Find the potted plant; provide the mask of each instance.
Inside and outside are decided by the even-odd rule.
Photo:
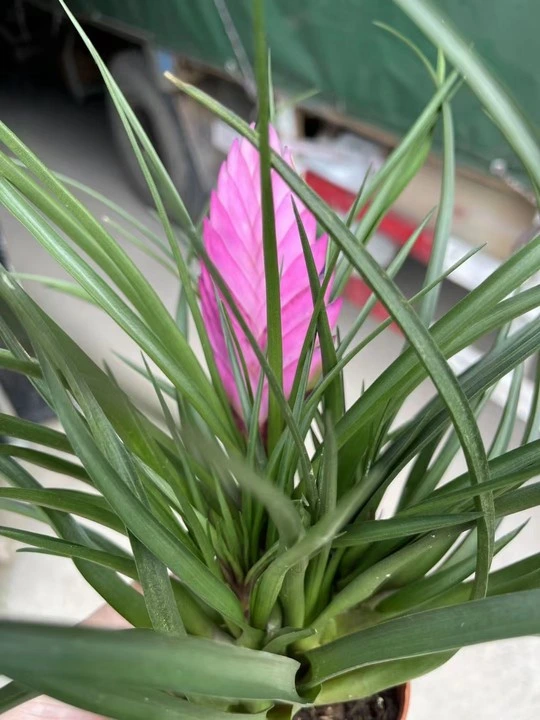
[[[536,189],[540,188],[540,150],[524,120],[477,57],[425,0],[395,0],[440,47],[434,98],[378,173],[364,184],[347,220],[339,219],[300,179],[270,123],[271,105],[262,0],[254,2],[259,117],[255,129],[196,89],[170,78],[241,134],[224,163],[202,228],[192,222],[143,129],[80,28],[106,82],[154,198],[167,241],[148,235],[179,277],[178,307],[174,318],[128,255],[61,181],[5,125],[0,127],[1,202],[74,278],[61,288],[100,306],[141,347],[140,371],[161,406],[161,423],[138,409],[107,368],[99,368],[28,296],[11,273],[1,269],[0,293],[30,337],[33,352],[28,354],[2,318],[0,366],[26,375],[58,415],[64,432],[6,416],[0,418],[0,433],[42,446],[24,456],[37,464],[58,462],[58,450],[74,456],[62,469],[87,482],[89,491],[44,488],[19,464],[16,444],[0,456],[0,471],[11,487],[0,489],[0,497],[12,510],[29,513],[50,526],[57,536],[1,527],[0,533],[43,553],[72,558],[83,576],[134,629],[113,631],[12,622],[0,622],[0,671],[13,681],[0,691],[0,713],[40,693],[108,717],[146,720],[150,718],[364,718],[362,699],[374,696],[382,718],[405,718],[408,691],[402,684],[443,664],[462,646],[540,632],[540,560],[537,554],[492,573],[491,558],[519,532],[498,536],[501,518],[540,504],[540,484],[523,485],[540,470],[540,377],[520,446],[509,451],[525,361],[539,348],[540,320],[533,317],[512,330],[512,322],[539,306],[540,288],[523,286],[540,268],[540,237],[530,242],[435,323],[433,319],[439,284],[453,269],[442,269],[451,216],[454,154],[450,103],[461,73],[520,156]],[[444,137],[444,180],[433,249],[424,290],[408,301],[391,279],[416,239],[416,232],[385,273],[365,248],[383,215],[425,156],[440,119]],[[342,370],[386,325],[359,341],[356,336],[377,297],[406,336],[405,350],[360,396],[345,404]],[[374,291],[348,335],[338,339],[339,285],[354,268]],[[494,440],[486,451],[476,420],[497,380],[511,374],[511,392]],[[497,338],[476,364],[456,378],[446,360],[458,351],[493,331]],[[395,421],[404,402],[426,376],[437,388],[434,397],[405,424]],[[395,515],[379,520],[377,511],[385,491],[406,467],[406,481]],[[166,214],[157,187],[173,195],[183,224],[181,243]],[[442,477],[461,447],[468,470],[441,486]],[[206,363],[200,364],[189,343],[195,329]],[[109,529],[126,537],[129,553],[108,534]],[[362,206],[368,209],[354,230],[351,223]],[[456,69],[446,75],[444,55]]]

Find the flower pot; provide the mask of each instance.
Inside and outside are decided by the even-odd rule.
[[[410,701],[411,687],[410,683],[405,683],[397,688],[399,697],[400,707],[400,713],[398,717],[399,720],[406,720],[408,714]]]
[[[361,701],[311,707],[303,709],[296,714],[294,720],[406,720],[408,713],[410,694],[410,683],[402,685]]]

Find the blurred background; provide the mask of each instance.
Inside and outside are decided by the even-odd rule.
[[[434,63],[437,55],[393,4],[367,0],[271,0],[268,4],[268,29],[276,94],[276,126],[308,182],[336,211],[346,214],[368,170],[377,170],[435,92],[432,81],[421,62],[402,41],[372,23],[381,20],[415,41]],[[220,164],[234,136],[227,126],[178,92],[162,75],[167,70],[198,86],[250,121],[256,119],[248,0],[73,0],[69,4],[86,30],[147,131],[194,218],[202,216]],[[160,234],[143,180],[95,65],[57,0],[3,0],[0,9],[0,117],[50,168],[80,184],[74,190],[129,251],[172,310],[178,297],[178,283],[168,269],[134,246],[121,217],[110,204],[114,203]],[[454,102],[458,165],[454,221],[446,259],[448,268],[473,247],[486,245],[443,284],[439,315],[485,278],[518,247],[531,238],[539,221],[520,165],[471,93],[462,87]],[[499,717],[506,712],[521,720],[537,717],[540,710],[540,640],[531,638],[464,650],[437,672],[414,683],[410,720],[438,719]],[[540,17],[537,0],[490,0],[488,14],[485,0],[437,0],[511,89],[533,120],[540,118],[540,86],[535,49]],[[0,547],[0,615],[78,621],[96,607],[99,600],[65,560],[24,555],[12,557],[12,544]],[[147,383],[119,357],[138,361],[137,351],[114,323],[83,301],[61,294],[34,279],[24,279],[25,287],[46,311],[95,359],[109,362],[120,381],[142,406],[150,403]],[[436,131],[431,156],[385,218],[368,248],[386,267],[426,214],[438,205],[440,189],[440,137]],[[0,208],[1,261],[19,273],[67,279],[65,274],[12,217]],[[346,378],[348,397],[353,397],[399,354],[404,339],[391,327],[352,362]],[[0,377],[0,410],[54,423],[47,410],[21,379],[4,372]],[[408,297],[420,289],[434,234],[432,222],[421,235],[396,279]],[[500,565],[540,549],[540,513],[496,561]],[[361,279],[352,275],[344,291],[346,298],[340,324],[345,332],[370,293]],[[508,385],[502,381],[481,419],[487,442],[495,430]],[[458,371],[475,361],[481,347],[462,352],[451,361]],[[527,378],[520,399],[520,418],[526,417],[533,386]],[[432,388],[426,381],[409,402],[415,409],[428,398]],[[377,305],[361,333],[367,333],[387,314]],[[59,476],[43,470],[43,483],[59,486]],[[144,244],[146,238],[131,227],[128,231]],[[104,195],[108,205],[90,194],[93,189]]]

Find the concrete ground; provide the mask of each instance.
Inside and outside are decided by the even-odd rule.
[[[0,103],[2,118],[51,167],[93,186],[140,218],[153,223],[147,212],[127,186],[110,140],[102,101],[97,98],[84,106],[77,106],[56,87],[39,87],[36,83],[20,81],[0,82]],[[495,643],[462,650],[444,667],[413,683],[410,720],[490,720],[501,717],[531,720],[540,716],[540,638],[530,638]],[[71,623],[81,620],[99,605],[100,599],[81,579],[68,560],[19,553],[15,558],[0,560],[0,618],[40,618]],[[121,381],[140,402],[147,403],[147,385],[113,355],[113,351],[136,358],[136,349],[114,325],[93,308],[77,300],[62,296],[34,284],[27,284],[27,288],[43,307],[96,359],[107,358]],[[0,216],[13,265],[17,271],[65,277],[51,259],[4,210]],[[348,398],[357,396],[363,382],[368,384],[399,352],[402,341],[398,335],[387,331],[352,363],[345,379]],[[535,511],[527,528],[495,562],[500,565],[540,550],[540,511]],[[173,308],[177,292],[173,279],[163,268],[136,250],[133,255],[169,307]],[[500,415],[499,409],[491,404],[483,415],[482,426],[486,439],[490,437]],[[405,416],[415,410],[431,391],[426,382],[405,407]],[[404,285],[415,284],[418,268],[411,264],[405,268],[402,278]],[[341,320],[345,332],[355,316],[355,308],[345,305]],[[40,471],[37,476],[45,484],[59,486],[62,481],[51,473]],[[447,285],[441,302],[448,307],[458,293]],[[0,514],[0,524],[28,523]],[[91,200],[89,207],[100,216],[104,210]]]

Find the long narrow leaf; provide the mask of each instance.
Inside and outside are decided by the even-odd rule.
[[[337,363],[337,355],[325,305],[318,314],[317,324],[322,362],[323,375],[328,374]],[[293,207],[296,223],[298,228],[310,284],[314,311],[318,295],[321,291],[321,285],[312,251],[296,204],[293,199]],[[326,391],[327,403],[327,409],[335,423],[342,416],[345,406],[343,383],[342,377],[338,376]]]
[[[266,317],[268,362],[279,384],[283,383],[283,358],[281,312],[280,279],[275,221],[273,188],[271,176],[271,159],[269,133],[270,111],[270,92],[268,84],[268,56],[264,26],[265,0],[254,0],[255,71],[257,80],[258,106],[259,113],[258,117],[262,222],[262,229],[266,298]],[[272,451],[281,432],[282,419],[280,409],[274,394],[270,391],[269,398],[268,423],[268,446]]]
[[[73,452],[69,442],[64,434],[51,428],[18,417],[0,413],[0,433],[5,436],[13,437],[46,446],[53,449],[69,453]]]
[[[431,254],[426,273],[425,280],[426,285],[439,276],[442,272],[450,235],[454,208],[455,186],[455,155],[453,121],[450,103],[444,102],[442,108],[443,132],[443,166],[440,202],[432,245]],[[442,285],[438,285],[423,298],[419,315],[428,327],[433,319]],[[444,72],[444,61],[441,66]],[[444,81],[444,76],[440,79]]]
[[[6,455],[17,458],[60,474],[70,476],[84,482],[89,482],[87,473],[82,466],[77,463],[72,462],[56,455],[20,445],[3,443],[0,446],[0,455]]]
[[[385,520],[365,521],[358,526],[346,531],[332,542],[334,547],[348,547],[376,541],[387,540],[393,538],[399,538],[431,531],[436,529],[458,525],[474,521],[477,517],[477,513],[462,514],[403,518],[393,518]]]
[[[55,290],[66,295],[72,296],[95,305],[96,303],[88,293],[78,285],[74,283],[53,277],[29,273],[13,272],[11,274],[16,280],[23,281],[37,282],[45,287]]]
[[[0,499],[4,498],[13,500],[76,515],[95,522],[121,533],[125,532],[125,526],[112,511],[102,496],[61,488],[49,488],[42,490],[27,488],[6,488],[0,487]]]
[[[7,538],[39,548],[52,555],[82,559],[108,568],[134,579],[138,579],[137,573],[134,562],[123,556],[113,554],[68,542],[57,538],[52,538],[46,535],[0,526],[0,535]]]
[[[308,653],[311,671],[305,686],[312,686],[339,674],[368,664],[452,650],[479,643],[540,633],[540,589],[483,599],[457,606],[424,612],[389,621],[372,628],[352,634]]]
[[[48,627],[43,625],[21,624],[2,622],[0,626],[0,641],[3,651],[0,658],[0,672],[14,679],[32,676],[35,680],[46,671],[46,677],[70,680],[76,683],[109,683],[112,676],[118,685],[218,697],[235,697],[247,699],[271,699],[292,702],[301,701],[295,689],[295,675],[300,665],[296,661],[285,657],[201,638],[189,637],[177,639],[146,631],[104,631],[82,628]]]
[[[38,674],[34,671],[21,671],[21,675],[41,693],[67,704],[95,713],[99,713],[99,717],[116,717],[125,720],[149,720],[150,706],[153,718],[163,720],[246,720],[258,718],[262,720],[261,715],[247,715],[227,712],[214,708],[196,704],[167,694],[158,690],[150,690],[144,687],[135,688],[130,684],[111,683],[110,680],[89,684],[82,680],[65,679],[42,672]],[[60,708],[55,707],[53,711],[60,712]]]
[[[40,377],[41,373],[40,374],[39,364],[33,360],[24,360],[16,357],[11,351],[4,348],[0,348],[0,367],[4,369],[22,373],[31,377]]]

